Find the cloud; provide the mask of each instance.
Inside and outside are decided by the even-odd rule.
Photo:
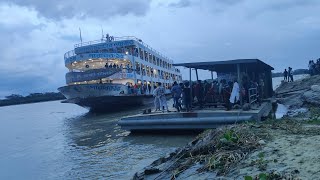
[[[80,0],[82,1],[74,0],[13,0],[0,0],[0,3],[15,4],[23,7],[27,7],[33,9],[39,13],[39,15],[43,16],[50,19],[60,20],[66,18],[81,17],[85,17],[89,16],[101,19],[108,19],[115,16],[122,16],[130,14],[137,16],[141,16],[145,15],[148,11],[150,6],[150,0],[98,0],[94,1],[88,0]]]
[[[213,12],[220,12],[225,10],[228,8],[240,3],[244,1],[245,0],[178,0],[180,1],[169,3],[168,6],[170,8],[185,8],[193,6],[199,6],[201,7],[210,9]]]
[[[167,6],[169,7],[176,8],[180,8],[189,7],[191,5],[191,1],[189,0],[180,0],[180,1],[173,3],[171,3]]]
[[[65,85],[65,74],[68,69],[64,67],[63,54],[72,49],[74,44],[79,43],[79,27],[81,27],[83,41],[89,41],[101,38],[101,25],[105,32],[115,36],[128,36],[133,35],[142,39],[153,48],[170,57],[176,62],[214,61],[219,60],[242,58],[258,58],[263,60],[276,68],[276,71],[280,71],[290,65],[295,69],[305,67],[308,60],[320,57],[318,49],[320,45],[319,34],[320,27],[319,22],[320,16],[318,12],[320,5],[320,1],[311,0],[307,2],[296,0],[263,0],[259,1],[251,0],[178,0],[173,2],[169,0],[137,1],[116,0],[100,1],[93,3],[86,1],[45,1],[18,0],[8,1],[0,0],[0,40],[5,43],[0,43],[0,93],[17,92],[35,92],[44,89],[56,90],[60,86]],[[187,74],[183,77],[187,80]],[[107,6],[112,2],[112,6]]]

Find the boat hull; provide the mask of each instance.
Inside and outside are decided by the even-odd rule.
[[[108,112],[117,111],[125,109],[132,108],[144,105],[149,105],[153,103],[153,97],[150,95],[142,95],[138,96],[104,96],[96,97],[78,98],[68,99],[64,101],[61,102],[66,103],[73,103],[88,109],[92,112]]]
[[[66,103],[73,103],[86,108],[93,112],[104,112],[117,111],[125,109],[132,108],[144,105],[152,105],[154,99],[152,95],[144,95],[126,94],[128,91],[126,86],[119,84],[95,84],[93,85],[84,84],[80,85],[75,85],[65,86],[57,89],[68,99],[61,102]]]

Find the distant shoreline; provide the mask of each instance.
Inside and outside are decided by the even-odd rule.
[[[309,74],[309,70],[305,69],[297,69],[293,71],[293,75],[308,74]],[[272,78],[279,77],[283,77],[283,72],[274,72],[276,73],[272,73]]]
[[[15,105],[26,104],[34,103],[51,101],[60,100],[66,99],[61,93],[49,92],[45,93],[33,93],[27,96],[25,96],[14,94],[11,95],[6,97],[6,99],[1,99],[0,102],[0,107],[7,106]]]

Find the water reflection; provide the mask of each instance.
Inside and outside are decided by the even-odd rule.
[[[94,114],[88,113],[81,116],[70,118],[65,121],[67,127],[65,133],[66,139],[69,140],[68,144],[74,148],[71,153],[71,154],[76,160],[75,164],[79,164],[79,162],[87,162],[79,167],[78,168],[84,171],[94,169],[90,176],[82,174],[77,177],[86,178],[94,178],[98,175],[105,178],[112,179],[130,179],[136,170],[140,169],[147,165],[159,157],[174,150],[175,148],[183,146],[196,135],[174,135],[152,134],[131,134],[127,131],[121,129],[117,124],[120,117],[139,113],[141,110],[133,109],[123,112],[119,112],[107,114]]]

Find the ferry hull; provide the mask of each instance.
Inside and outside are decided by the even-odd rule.
[[[68,99],[64,101],[61,102],[66,103],[73,103],[88,109],[92,112],[109,112],[122,110],[130,108],[132,108],[144,105],[151,105],[153,102],[153,97],[150,95],[144,95],[139,96],[104,96],[96,97],[78,98]]]
[[[68,99],[61,102],[66,103],[73,103],[86,108],[93,112],[104,112],[117,111],[129,108],[133,108],[137,106],[148,105],[152,104],[154,99],[152,95],[128,95],[127,92],[128,90],[126,86],[119,84],[95,84],[91,85],[87,84],[83,84],[79,85],[73,85],[61,87],[58,90]]]

